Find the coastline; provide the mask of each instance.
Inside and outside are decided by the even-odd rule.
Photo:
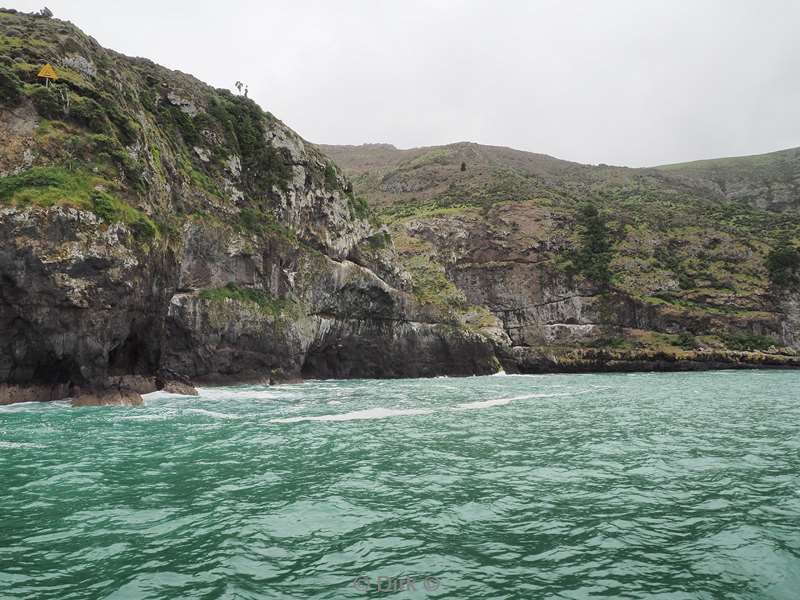
[[[501,358],[502,371],[507,374],[633,373],[642,372],[682,372],[718,370],[793,369],[800,368],[800,355],[775,354],[760,352],[732,351],[684,351],[680,352],[581,348],[550,350],[544,348],[514,347],[510,353]],[[276,380],[268,375],[262,378],[246,377],[238,378],[230,376],[206,377],[191,381],[164,380],[158,375],[128,375],[111,377],[108,386],[87,389],[94,399],[91,405],[112,404],[130,406],[137,403],[119,403],[118,397],[121,390],[134,397],[160,390],[189,396],[196,395],[195,385],[211,386],[299,384],[317,377],[289,377]],[[69,382],[20,384],[0,383],[0,406],[28,402],[46,402],[76,398],[74,394],[77,387]],[[451,377],[494,375],[476,372],[471,374],[457,373],[444,375]],[[324,377],[324,379],[363,379],[364,377]],[[373,379],[406,379],[407,377],[386,376]]]

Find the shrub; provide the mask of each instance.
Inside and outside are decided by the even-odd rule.
[[[190,148],[198,144],[201,139],[195,125],[193,118],[178,107],[169,105],[161,111],[161,116],[168,121],[171,125],[177,129],[184,141],[186,145]]]
[[[209,110],[222,127],[230,144],[238,150],[242,165],[241,178],[246,190],[252,195],[263,197],[269,194],[274,184],[286,190],[291,176],[291,168],[283,152],[272,146],[267,140],[265,124],[266,116],[256,103],[246,98],[228,93],[220,92],[221,96],[212,100]]]
[[[611,280],[610,265],[613,255],[613,248],[607,228],[597,209],[592,204],[586,204],[579,209],[577,220],[580,231],[580,245],[573,259],[574,265],[582,274],[596,283],[603,289],[608,288]]]
[[[348,201],[348,205],[350,210],[351,216],[363,219],[367,218],[370,213],[369,206],[367,202],[364,198],[357,196],[351,193],[347,195]]]
[[[97,133],[106,133],[110,132],[110,127],[104,110],[95,100],[73,94],[71,97],[69,116],[77,123]]]
[[[766,257],[766,266],[770,280],[775,287],[782,288],[792,288],[800,286],[800,252],[786,241],[780,246],[772,249]]]
[[[758,335],[747,333],[728,333],[720,336],[727,347],[732,350],[745,351],[758,351],[765,350],[772,346],[778,345],[775,339],[767,336]]]
[[[4,65],[0,64],[0,102],[15,105],[22,93],[22,82],[13,70]]]
[[[691,334],[687,332],[684,332],[675,337],[675,345],[685,350],[690,350],[696,347],[695,337]]]
[[[332,163],[328,162],[325,167],[324,176],[325,185],[327,189],[332,191],[338,189],[338,182],[336,170]]]
[[[42,116],[48,118],[63,118],[65,111],[64,102],[59,92],[66,88],[53,85],[47,87],[38,85],[30,89],[29,95],[38,113]]]
[[[412,277],[412,289],[417,300],[424,304],[430,304],[443,307],[456,308],[465,307],[466,299],[462,291],[457,288],[446,276],[443,269],[424,255],[418,254],[404,259],[404,265]]]

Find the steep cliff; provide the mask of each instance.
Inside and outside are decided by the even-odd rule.
[[[766,155],[646,169],[583,165],[507,148],[461,143],[447,146],[401,150],[385,144],[357,146],[321,146],[353,179],[356,192],[366,198],[391,230],[403,264],[413,274],[417,293],[439,302],[484,307],[488,314],[499,319],[514,348],[502,357],[506,368],[527,371],[620,369],[674,369],[757,365],[796,366],[800,347],[800,276],[800,149]]]
[[[337,167],[322,153],[248,98],[210,87],[188,75],[105,49],[68,22],[3,10],[0,21],[0,403],[108,393],[118,399],[120,388],[143,392],[174,382],[279,381],[308,377],[402,376],[487,373],[497,369],[491,327],[484,333],[461,316],[421,303],[410,291],[410,275],[398,264],[390,235],[369,214]],[[45,62],[54,65],[60,78],[48,86],[36,73]]]

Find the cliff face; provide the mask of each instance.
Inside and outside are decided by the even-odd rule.
[[[417,281],[426,273],[438,273],[424,294],[443,303],[448,299],[483,308],[500,322],[513,347],[503,358],[506,368],[527,371],[619,369],[667,369],[749,365],[792,365],[798,363],[798,243],[800,239],[800,152],[793,150],[757,157],[647,169],[581,165],[511,149],[463,143],[439,147],[401,150],[382,144],[359,146],[320,146],[353,178],[355,189],[373,205],[393,235],[401,260]],[[776,248],[784,248],[785,267],[769,267]],[[775,282],[777,270],[784,274],[782,286]]]
[[[487,373],[497,369],[490,327],[485,334],[458,316],[421,303],[410,291],[410,276],[398,263],[390,236],[369,214],[337,167],[312,145],[246,98],[208,87],[192,77],[106,50],[67,22],[0,11],[0,393],[0,402],[47,399],[124,387],[146,392],[173,381],[280,381],[306,377],[404,376]],[[55,65],[60,80],[47,87],[35,75],[45,61]]]

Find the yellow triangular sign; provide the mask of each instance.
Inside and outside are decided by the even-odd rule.
[[[58,79],[57,73],[53,67],[47,62],[40,70],[38,73],[38,77],[47,79],[56,80]]]

